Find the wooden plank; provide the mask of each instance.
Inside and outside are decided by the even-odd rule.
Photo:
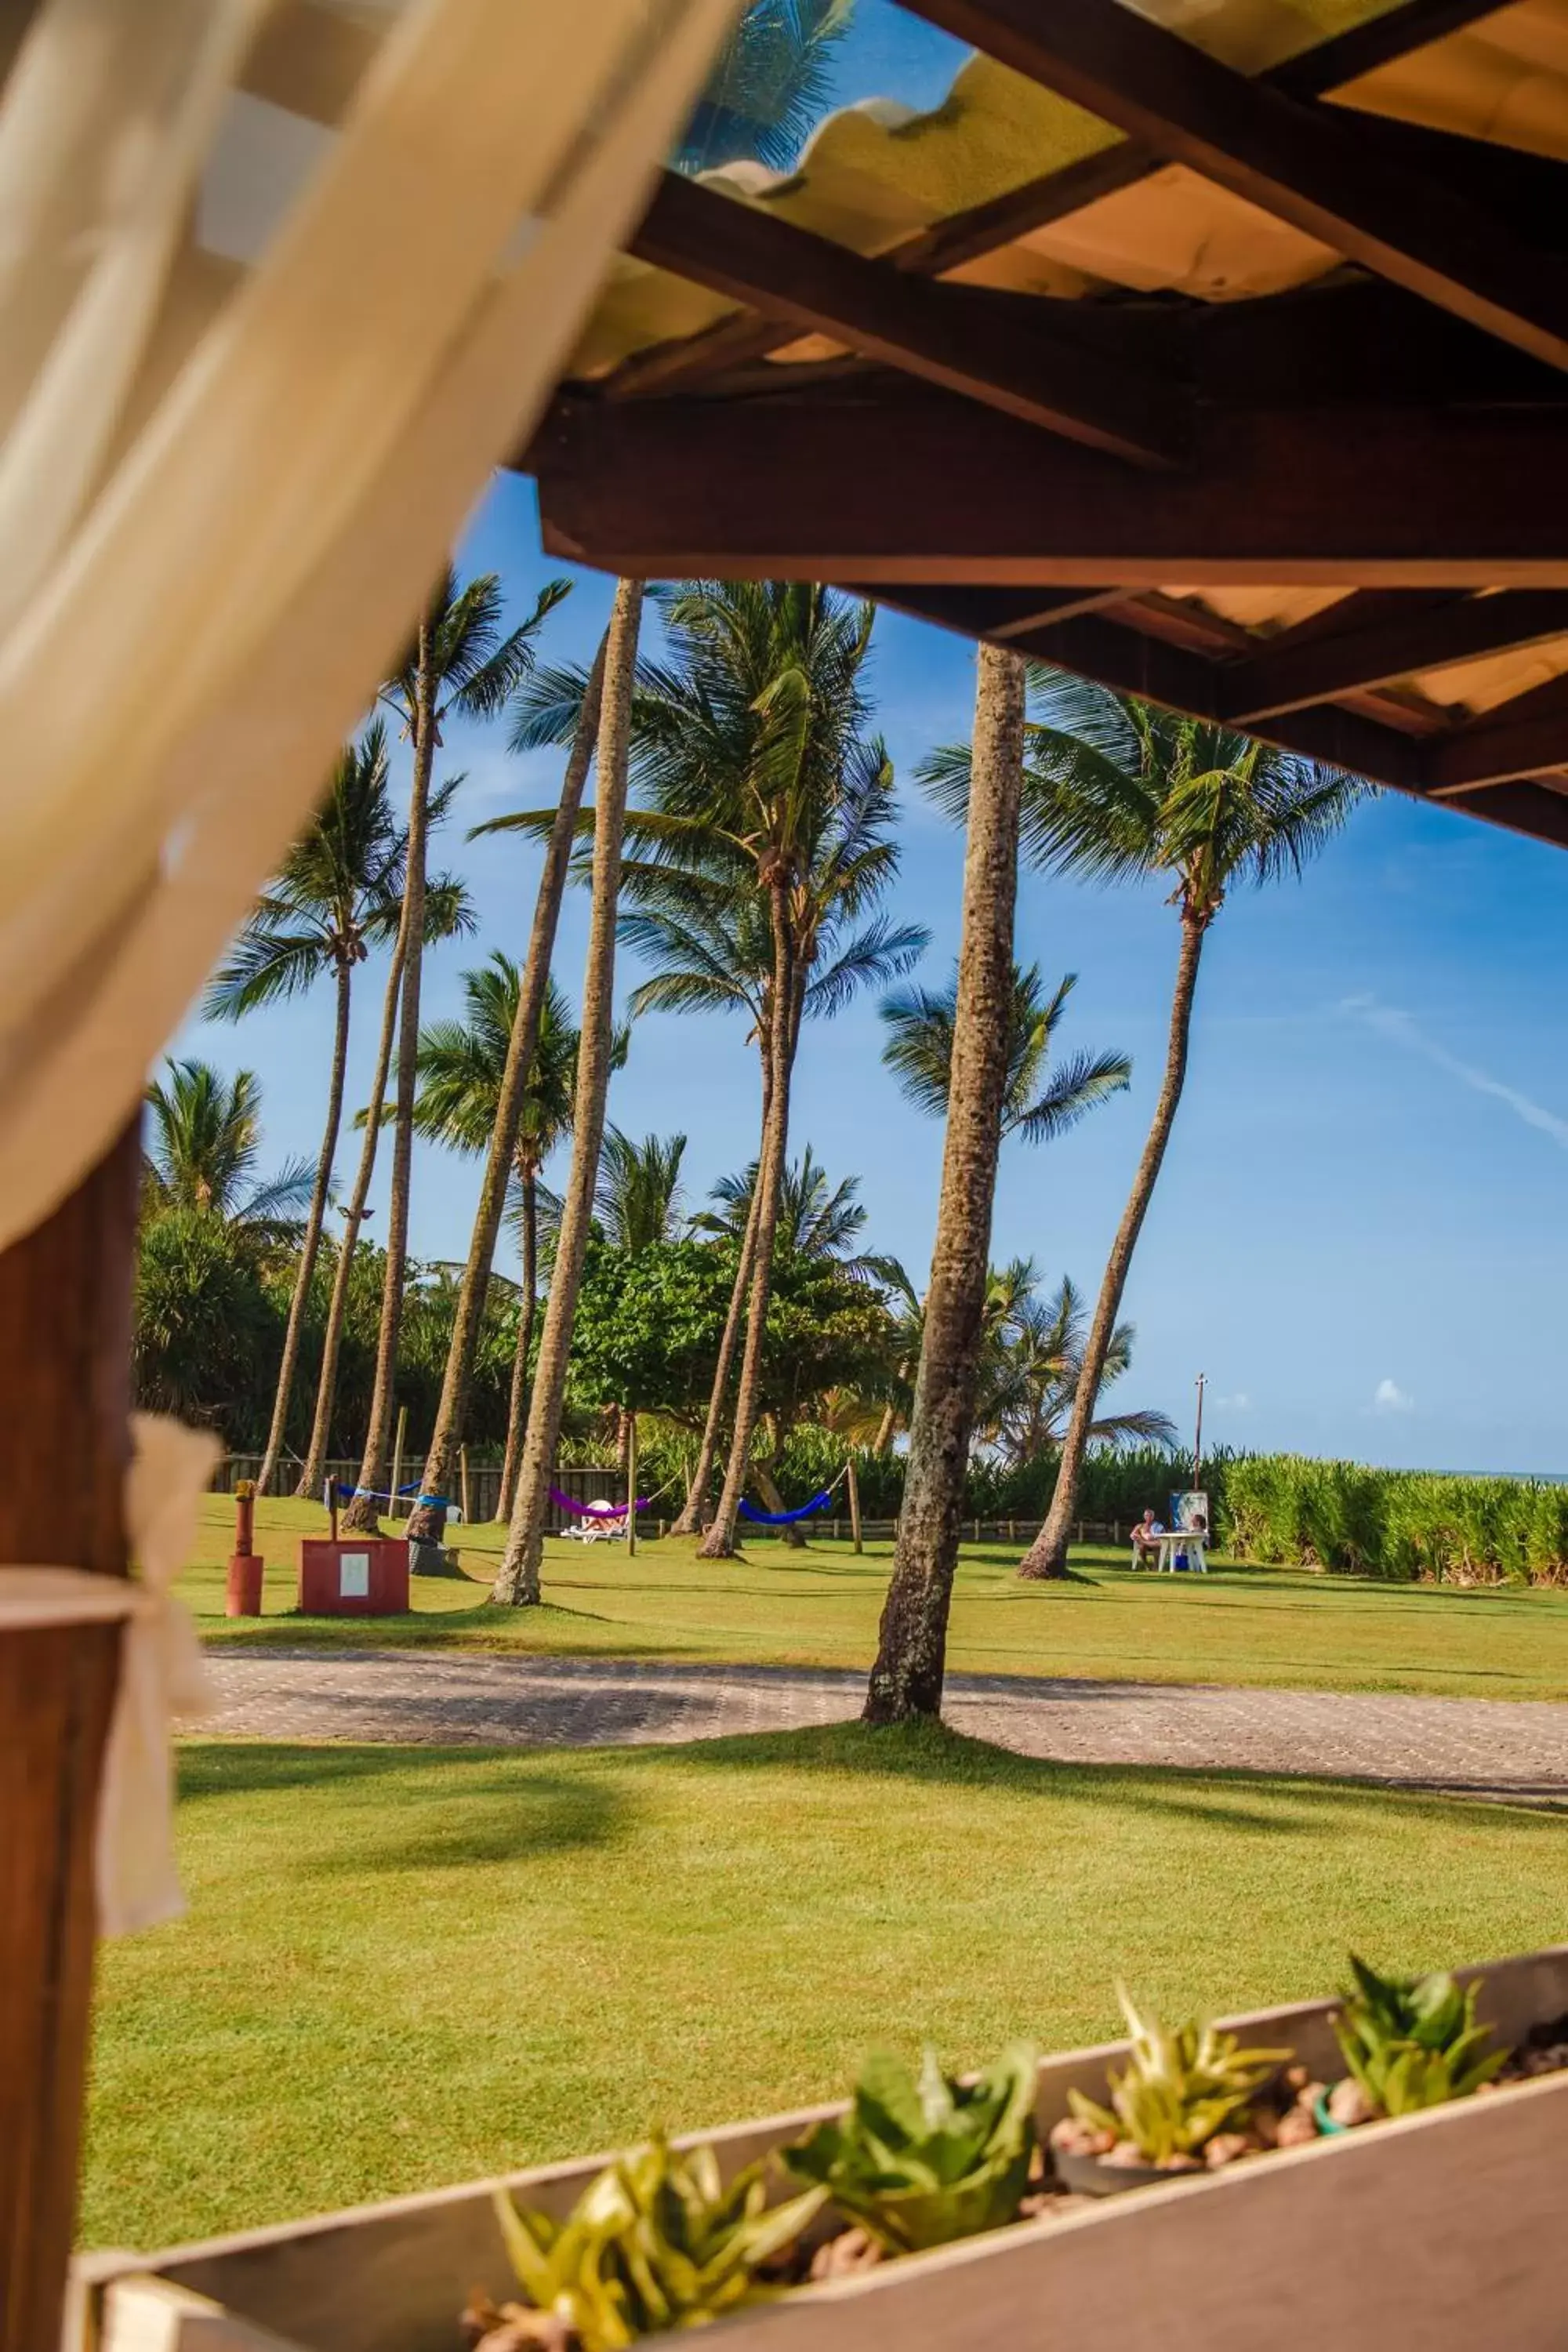
[[[1440,796],[1531,774],[1568,768],[1568,677],[1557,677],[1502,704],[1480,719],[1429,747],[1425,771],[1429,790]],[[1487,793],[1484,811],[1489,813],[1496,794]]]
[[[1232,723],[1247,724],[1316,702],[1505,650],[1523,647],[1568,634],[1568,591],[1524,592],[1475,598],[1426,611],[1398,613],[1364,628],[1300,646],[1265,649],[1227,674],[1219,688],[1222,712]]]
[[[0,2346],[4,2352],[40,2352],[58,2339],[74,2219],[94,1933],[92,1859],[99,1772],[117,1676],[121,1629],[114,1625],[0,1633]],[[56,1564],[123,1575],[121,1487],[129,1450],[131,1279],[142,1159],[135,1127],[39,1229],[0,1255],[0,1402],[6,1435],[6,1474],[0,1485],[0,1562]]]
[[[860,595],[973,638],[1005,644],[1048,623],[1103,608],[1121,600],[1120,589],[1037,591],[921,589],[913,604],[907,591],[878,582],[847,581],[835,583],[848,593]]]
[[[1568,269],[1557,257],[1499,236],[1494,225],[1459,193],[1390,163],[1357,119],[1300,101],[1243,76],[1117,0],[910,0],[916,13],[1062,95],[1168,159],[1184,164],[1364,267],[1559,369],[1568,369]]]
[[[1313,100],[1499,12],[1509,0],[1404,0],[1367,21],[1315,46],[1273,69],[1266,79],[1276,88],[1297,99]]]
[[[1178,464],[1191,438],[1190,407],[1179,384],[1144,382],[1052,326],[1045,306],[988,289],[933,284],[868,259],[772,214],[667,171],[631,246],[636,257],[764,311],[802,331],[824,333],[919,379],[1140,465]]]
[[[1162,588],[1165,583],[1568,589],[1568,426],[1561,414],[1362,407],[1225,413],[1201,421],[1198,461],[1192,474],[1144,475],[997,415],[977,432],[970,405],[913,392],[905,400],[873,402],[839,394],[798,400],[558,404],[527,457],[539,475],[544,540],[550,552],[629,575],[873,579],[938,585]]]

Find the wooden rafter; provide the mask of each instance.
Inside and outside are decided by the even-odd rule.
[[[1493,225],[1460,193],[1388,161],[1364,124],[1331,108],[1302,102],[1234,70],[1117,0],[912,0],[917,13],[1080,105],[1168,160],[1181,163],[1363,266],[1559,369],[1568,369],[1568,268],[1558,257],[1498,238]]]
[[[884,267],[922,276],[938,276],[1135,184],[1159,167],[1162,160],[1133,140],[1124,139],[916,232],[883,257]],[[1263,77],[1263,83],[1300,98],[1315,98],[1493,12],[1502,0],[1405,0],[1371,22],[1310,49]],[[617,371],[610,384],[611,396],[640,396],[678,391],[761,358],[793,339],[794,331],[750,311],[720,322],[704,334],[637,353]],[[1363,121],[1363,132],[1376,137],[1387,126]]]
[[[826,333],[909,374],[1084,444],[1146,466],[1179,463],[1191,438],[1190,404],[1179,387],[1143,379],[1057,323],[1064,310],[973,288],[942,285],[899,273],[776,216],[667,172],[630,248],[638,257],[737,299],[800,331]]]
[[[1481,656],[1568,635],[1568,591],[1525,592],[1468,599],[1432,609],[1397,610],[1363,627],[1300,644],[1265,649],[1226,674],[1220,689],[1224,714],[1233,722],[1245,725],[1313,703]]]
[[[1145,475],[995,415],[976,431],[973,407],[933,394],[907,396],[561,404],[534,446],[546,541],[552,552],[635,574],[873,579],[943,586],[1160,588],[1173,582],[1471,589],[1501,585],[1568,590],[1568,425],[1562,412],[1355,408],[1244,411],[1209,418],[1193,474]]]
[[[1009,643],[1048,623],[1099,610],[1121,600],[1120,589],[990,590],[930,588],[922,591],[921,616],[971,638]],[[895,604],[900,602],[897,593],[888,594],[882,583],[847,580],[838,583],[848,593]]]
[[[1518,777],[1568,768],[1568,677],[1557,677],[1493,709],[1490,712],[1429,748],[1426,771],[1431,789],[1440,796],[1461,793]],[[1496,793],[1489,789],[1477,803],[1479,813],[1489,813]]]

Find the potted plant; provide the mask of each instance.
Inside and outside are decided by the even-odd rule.
[[[1121,2074],[1109,2074],[1110,2107],[1074,2089],[1068,2090],[1069,2114],[1052,2129],[1050,2143],[1057,2175],[1071,2190],[1096,2196],[1110,2195],[1187,2172],[1211,2168],[1279,2143],[1280,2115],[1267,2097],[1295,2053],[1286,2048],[1243,2048],[1236,2036],[1207,2023],[1168,2028],[1138,2011],[1123,1987],[1117,1993],[1130,2030],[1128,2063]]]
[[[1384,1978],[1352,1953],[1349,1958],[1354,1989],[1343,1995],[1332,2026],[1349,2074],[1319,2095],[1315,2113],[1320,2128],[1331,2135],[1380,2118],[1411,2114],[1468,2096],[1496,2079],[1511,2057],[1507,2048],[1493,2047],[1492,2029],[1476,2020],[1480,1979],[1461,1988],[1447,1973],[1437,1972],[1416,1978]]]

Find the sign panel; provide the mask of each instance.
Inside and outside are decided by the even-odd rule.
[[[370,1591],[370,1555],[366,1552],[346,1552],[341,1555],[339,1592],[341,1598],[368,1598]]]

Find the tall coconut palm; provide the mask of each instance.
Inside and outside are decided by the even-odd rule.
[[[497,950],[485,966],[463,974],[465,1015],[428,1024],[421,1035],[416,1125],[419,1134],[468,1155],[489,1150],[500,1126],[524,981],[515,963]],[[513,1137],[510,1173],[522,1259],[522,1287],[501,1482],[501,1515],[507,1515],[513,1495],[537,1301],[542,1165],[570,1130],[579,1042],[564,993],[548,980],[537,1023],[534,1052]],[[612,1051],[618,1066],[626,1055],[626,1032],[617,1031]],[[426,1465],[426,1485],[436,1475]]]
[[[603,639],[567,730],[569,747],[560,803],[551,814],[524,971],[513,996],[510,1031],[493,1102],[486,1163],[458,1292],[424,1479],[428,1500],[421,1499],[409,1519],[410,1543],[438,1548],[445,1528],[447,1494],[457,1465],[496,1245],[514,1178],[514,1162],[526,1134],[532,1078],[544,1041],[550,972],[574,837],[599,722],[605,648]],[[527,1188],[523,1209],[525,1299],[513,1371],[499,1514],[509,1517],[513,1497],[536,1296],[537,1202]],[[513,751],[530,748],[528,714],[518,712],[510,738]]]
[[[921,1359],[911,1419],[903,1507],[865,1711],[868,1720],[883,1723],[941,1714],[946,1633],[976,1394],[994,1188],[1006,1089],[1025,709],[1025,668],[1019,656],[985,646],[978,654],[975,721],[964,871],[963,919],[943,1166],[931,1277],[924,1304]]]
[[[374,1529],[392,1428],[397,1345],[405,1271],[425,920],[426,864],[434,764],[448,719],[491,717],[501,709],[534,660],[533,639],[550,610],[569,592],[562,580],[547,583],[529,617],[508,633],[503,627],[503,596],[499,574],[483,574],[460,586],[448,569],[420,615],[411,643],[382,689],[382,698],[400,719],[413,754],[402,928],[402,965],[391,1177],[384,1289],[372,1403],[356,1496],[345,1522],[355,1532]]]
[[[1047,998],[1038,964],[1025,969],[1014,964],[1007,1018],[1007,1066],[1003,1117],[1003,1137],[1016,1133],[1034,1143],[1054,1139],[1131,1083],[1131,1063],[1124,1054],[1077,1052],[1053,1066],[1051,1049],[1078,976],[1067,974]],[[957,974],[944,990],[910,989],[889,995],[879,1009],[888,1034],[883,1058],[910,1100],[931,1115],[945,1115],[948,1103],[956,1016]]]
[[[195,1058],[168,1060],[163,1076],[149,1084],[145,1098],[151,1116],[144,1189],[152,1209],[195,1211],[225,1223],[272,1229],[291,1223],[309,1203],[313,1181],[310,1161],[291,1159],[274,1178],[261,1181],[256,1173],[262,1148],[259,1081],[254,1072],[241,1069],[226,1081],[214,1066]]]
[[[887,1260],[866,1256],[858,1246],[868,1216],[858,1198],[859,1178],[851,1175],[834,1184],[807,1143],[800,1161],[787,1164],[780,1190],[776,1248],[816,1259],[833,1259],[852,1273],[879,1273]],[[758,1163],[754,1160],[744,1171],[718,1179],[710,1192],[716,1209],[700,1213],[692,1219],[692,1231],[740,1240],[749,1226],[757,1186]]]
[[[207,990],[202,1011],[210,1019],[237,1021],[257,1009],[305,994],[325,975],[334,985],[334,1022],[323,1131],[294,1282],[258,1486],[268,1491],[281,1449],[298,1364],[305,1307],[313,1279],[339,1138],[346,1073],[353,974],[374,946],[395,937],[404,887],[404,839],[390,810],[385,728],[377,720],[339,755],[322,805],[292,849]]]
[[[539,1603],[543,1528],[563,1406],[572,1329],[594,1210],[615,1036],[613,1000],[616,938],[637,644],[644,593],[641,582],[618,583],[605,647],[597,759],[591,910],[574,1113],[573,1161],[563,1198],[547,1307],[531,1401],[518,1490],[492,1598],[507,1606]]]
[[[1085,1347],[1081,1379],[1064,1443],[1050,1512],[1019,1570],[1027,1578],[1064,1576],[1082,1463],[1134,1250],[1155,1188],[1184,1086],[1193,1009],[1204,942],[1230,890],[1296,875],[1342,826],[1366,787],[1359,779],[1221,728],[1158,710],[1086,681],[1046,670],[1037,675],[1037,716],[1029,730],[1024,839],[1034,863],[1104,882],[1155,878],[1168,886],[1179,925],[1179,946],[1163,1075],[1148,1135],[1109,1257]],[[932,793],[952,812],[963,806],[964,759],[961,751],[936,754],[927,768]]]
[[[596,1221],[611,1246],[634,1251],[679,1238],[685,1221],[684,1192],[679,1175],[688,1139],[683,1133],[662,1137],[651,1133],[638,1144],[612,1124],[605,1132],[595,1204]]]

